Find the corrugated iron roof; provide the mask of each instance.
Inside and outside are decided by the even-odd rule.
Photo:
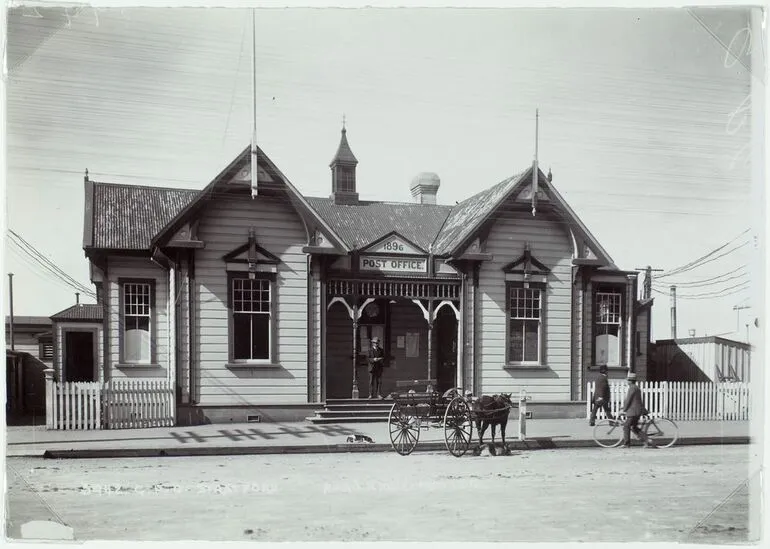
[[[508,192],[510,192],[528,170],[525,170],[461,202],[452,209],[441,232],[434,245],[434,254],[446,254],[451,252],[453,248],[477,228],[477,223],[492,211],[492,210]]]
[[[148,250],[153,237],[201,191],[196,190],[167,188],[94,182],[93,211],[93,238],[92,247],[105,249]]]
[[[103,309],[102,305],[96,304],[76,304],[52,316],[51,315],[51,320],[68,320],[91,321],[103,321]]]
[[[355,205],[335,204],[332,198],[316,197],[303,197],[294,187],[289,189],[312,210],[311,214],[315,216],[341,239],[340,245],[353,249],[361,249],[395,231],[424,250],[440,256],[450,255],[479,228],[480,224],[523,179],[530,172],[529,168],[453,206],[395,202],[361,201]],[[100,249],[149,250],[155,237],[191,204],[206,191],[93,182],[93,234],[90,247]],[[607,255],[563,200],[549,184],[555,199],[584,231],[588,239],[601,255]],[[611,259],[606,259],[612,267]]]
[[[359,249],[395,231],[402,236],[427,251],[435,239],[452,209],[452,206],[409,203],[362,201],[355,205],[335,204],[332,198],[307,197],[307,201],[344,241],[352,248]]]
[[[21,325],[46,325],[50,326],[51,322],[49,317],[39,316],[24,316],[14,315],[14,324],[18,326]],[[10,316],[6,314],[5,321],[6,325],[10,324]]]

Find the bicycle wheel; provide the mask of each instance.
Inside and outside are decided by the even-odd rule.
[[[644,428],[644,433],[650,442],[659,448],[670,448],[678,439],[678,427],[673,421],[667,418],[651,418]]]
[[[600,446],[606,448],[613,448],[621,444],[623,440],[623,428],[622,423],[614,420],[608,420],[604,419],[597,422],[593,430],[593,440]]]

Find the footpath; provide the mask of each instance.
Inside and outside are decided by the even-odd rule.
[[[187,427],[167,427],[136,429],[82,431],[48,430],[43,426],[11,426],[6,429],[6,457],[86,458],[266,454],[358,452],[392,451],[388,423],[353,423],[317,425],[309,422],[284,423],[213,424]],[[523,441],[518,439],[518,422],[508,422],[506,441],[512,449],[596,448],[587,419],[540,419],[526,421],[526,436]],[[679,439],[675,445],[749,444],[750,440],[750,425],[748,421],[678,421]],[[443,428],[422,429],[415,451],[445,451]],[[356,435],[364,435],[374,442],[347,442]],[[477,445],[478,435],[474,428],[472,447]],[[492,441],[489,428],[484,437],[485,443]],[[495,442],[500,443],[499,428]],[[639,443],[632,434],[633,445]]]

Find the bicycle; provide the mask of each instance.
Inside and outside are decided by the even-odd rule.
[[[657,448],[668,448],[674,445],[678,438],[678,426],[670,419],[663,417],[656,418],[649,415],[643,415],[640,420],[639,427],[649,442]],[[620,417],[616,419],[606,419],[597,421],[593,431],[593,439],[598,445],[605,448],[614,448],[623,443],[623,428],[624,422]]]

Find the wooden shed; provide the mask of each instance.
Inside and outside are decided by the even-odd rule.
[[[103,381],[103,312],[101,304],[85,304],[79,303],[52,316],[54,339],[53,369],[57,380],[65,382],[84,382]]]
[[[716,336],[660,340],[655,343],[655,363],[649,372],[648,379],[652,381],[705,381],[718,382],[729,381],[750,382],[751,347],[749,344]]]

